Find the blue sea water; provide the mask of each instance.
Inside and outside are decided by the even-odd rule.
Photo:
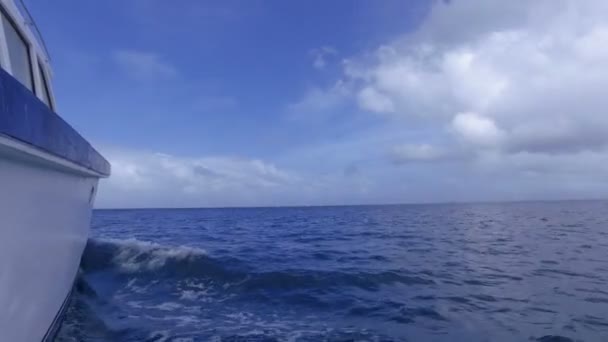
[[[526,341],[608,341],[608,202],[594,201],[477,204],[225,209],[137,210],[95,210],[93,217],[92,236],[85,251],[76,290],[57,340],[62,341]]]

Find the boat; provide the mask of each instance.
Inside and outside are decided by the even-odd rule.
[[[58,330],[78,272],[81,257],[88,238],[93,205],[97,192],[99,179],[110,176],[110,164],[74,129],[55,112],[56,105],[53,93],[51,61],[43,39],[26,7],[19,0],[0,0],[0,240],[0,341],[52,341]]]

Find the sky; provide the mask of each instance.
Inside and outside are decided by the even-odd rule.
[[[110,0],[102,1],[26,0],[49,46],[54,72],[53,82],[58,113],[85,137],[112,163],[112,177],[102,181],[96,204],[101,208],[267,206],[406,203],[608,198],[608,44],[608,2],[604,0],[384,0],[286,1]]]

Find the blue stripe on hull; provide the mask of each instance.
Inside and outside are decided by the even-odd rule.
[[[49,108],[25,87],[4,70],[0,69],[0,133],[29,144],[57,156],[104,175],[110,175],[110,165],[81,135]]]

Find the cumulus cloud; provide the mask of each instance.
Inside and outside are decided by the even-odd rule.
[[[297,176],[259,159],[228,157],[204,157],[196,158],[180,157],[167,154],[136,151],[111,150],[106,153],[112,164],[113,174],[100,189],[99,206],[149,206],[153,207],[164,206],[225,206],[263,203],[270,198],[280,198],[285,191],[290,190],[300,181]]]
[[[476,188],[480,197],[504,199],[539,198],[573,198],[607,196],[608,188],[605,184],[605,166],[608,156],[608,98],[603,94],[608,87],[608,2],[601,0],[540,0],[536,1],[456,0],[433,2],[432,9],[419,28],[368,51],[346,58],[343,63],[343,73],[337,82],[340,92],[334,87],[316,89],[301,101],[301,112],[308,113],[320,108],[325,112],[339,111],[348,103],[386,123],[387,132],[374,132],[381,137],[392,131],[392,147],[387,147],[388,140],[375,147],[394,164],[408,165],[400,168],[405,178],[421,170],[415,182],[431,194],[439,179],[450,180],[442,186],[451,193],[467,196],[473,192],[462,188]],[[432,175],[432,185],[421,180]],[[401,138],[395,138],[394,131],[401,129]],[[364,151],[373,151],[374,146],[367,146]],[[377,174],[389,174],[388,169],[384,169]]]
[[[396,41],[388,43],[365,55],[351,58],[346,63],[344,79],[354,85],[357,103],[365,110],[386,114],[408,120],[426,120],[471,149],[492,148],[508,153],[572,153],[591,150],[603,150],[608,143],[608,116],[605,111],[608,101],[602,90],[608,88],[608,2],[600,0],[578,1],[574,0],[502,1],[457,0],[448,2],[437,1],[421,29]]]
[[[395,163],[408,163],[406,168],[381,167],[370,160],[346,163],[320,159],[316,156],[308,157],[303,154],[291,157],[302,160],[308,167],[280,167],[271,162],[253,158],[220,156],[184,157],[161,153],[117,149],[104,151],[114,168],[112,177],[102,181],[95,206],[102,208],[140,207],[207,207],[347,204],[521,199],[540,198],[573,198],[598,197],[608,193],[608,155],[598,152],[583,152],[554,156],[526,152],[503,156],[492,150],[486,150],[474,160],[464,153],[457,158],[448,149],[426,144],[405,144],[394,149],[392,158]],[[472,161],[476,167],[468,167],[462,160]],[[432,167],[434,162],[446,162],[439,167]],[[322,149],[318,154],[331,155]]]
[[[216,157],[185,158],[164,154],[122,151],[109,154],[115,174],[100,191],[100,206],[198,206],[361,203],[599,197],[608,195],[608,98],[604,93],[608,86],[608,0],[513,0],[453,0],[434,1],[431,12],[418,29],[369,51],[345,59],[342,76],[328,87],[313,87],[297,102],[288,107],[288,115],[295,119],[325,118],[336,113],[349,113],[356,106],[374,126],[349,134],[344,142],[333,141],[322,147],[307,146],[307,151],[288,151],[287,164],[252,158]],[[163,64],[161,57],[146,58],[141,72],[167,76],[176,73],[154,65]],[[323,69],[334,52],[321,50],[311,53],[315,67]],[[123,57],[124,65],[130,64],[139,58]]]
[[[177,70],[173,65],[166,61],[159,55],[154,53],[134,50],[120,50],[113,53],[113,60],[130,75],[134,78],[142,80],[147,80],[159,78],[165,79],[174,77],[178,74]]]
[[[491,118],[485,117],[475,113],[468,112],[466,113],[458,113],[453,119],[452,126],[456,134],[465,141],[472,144],[483,147],[493,147],[499,145],[505,133],[497,127],[495,123]]]
[[[427,144],[405,144],[394,147],[392,151],[392,158],[395,163],[402,163],[422,161],[434,161],[439,160],[445,157],[445,151],[437,147]]]
[[[290,119],[298,121],[314,121],[319,118],[326,118],[339,111],[348,99],[350,91],[344,83],[338,81],[330,89],[312,88],[308,91],[303,98],[296,102],[288,105],[286,111]]]
[[[395,111],[395,106],[391,98],[379,92],[373,87],[366,87],[359,92],[358,98],[359,104],[361,107],[374,112],[385,113],[391,113]]]
[[[293,157],[303,161],[308,167],[298,167],[292,162],[286,162],[289,166],[279,166],[273,162],[255,158],[216,156],[185,157],[168,154],[138,150],[127,150],[119,148],[106,148],[103,153],[112,164],[112,176],[102,181],[95,206],[102,208],[185,207],[277,206],[294,205],[311,205],[377,203],[396,200],[396,194],[389,198],[386,189],[397,194],[403,193],[400,188],[407,185],[395,185],[390,177],[384,178],[369,175],[364,163],[337,161],[328,160],[320,163],[317,156],[306,157],[305,152]]]

